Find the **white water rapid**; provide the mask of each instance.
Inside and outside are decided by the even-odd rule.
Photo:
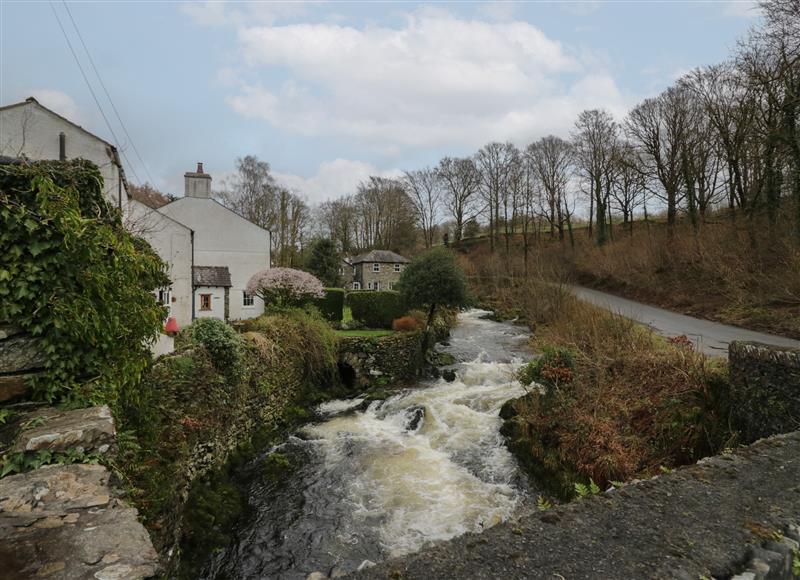
[[[375,561],[419,550],[427,544],[489,527],[509,518],[518,506],[524,480],[501,437],[499,411],[504,402],[525,393],[513,376],[527,336],[520,328],[483,319],[484,311],[472,310],[459,316],[459,324],[443,350],[455,356],[456,381],[432,380],[364,408],[363,399],[332,401],[319,406],[318,411],[326,420],[308,425],[278,450],[302,465],[279,490],[267,485],[253,487],[250,501],[256,512],[230,548],[216,559],[212,573],[205,577],[305,579],[312,570],[329,574],[353,570],[366,561]]]

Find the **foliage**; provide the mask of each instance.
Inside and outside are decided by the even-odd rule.
[[[394,291],[374,291],[364,290],[360,291],[347,292],[346,301],[351,310],[353,319],[359,321],[369,328],[378,328],[391,329],[392,321],[406,313],[400,294]]]
[[[392,323],[392,329],[396,331],[409,332],[417,331],[420,327],[420,322],[414,317],[410,316],[404,316],[394,320]]]
[[[102,191],[102,177],[94,165],[84,160],[41,162],[0,166],[0,319],[9,321],[39,341],[40,347],[46,355],[43,372],[30,379],[34,398],[48,401],[95,402],[115,403],[120,395],[136,397],[133,388],[149,361],[148,342],[155,339],[162,327],[165,311],[156,301],[153,290],[169,284],[163,263],[144,241],[126,232],[117,213],[107,204]]]
[[[341,287],[341,281],[340,270],[342,262],[337,249],[335,242],[329,238],[320,238],[313,243],[306,265],[306,269],[320,279],[325,286],[332,287]]]
[[[565,348],[556,348],[548,347],[543,349],[541,356],[523,366],[518,372],[518,378],[523,385],[528,386],[534,382],[556,389],[560,386],[571,383],[575,369],[575,365],[572,352]]]
[[[574,483],[574,489],[576,496],[580,499],[593,495],[600,493],[600,489],[598,485],[590,477],[588,485],[578,482]]]
[[[537,508],[541,511],[545,511],[552,508],[552,503],[546,498],[542,495],[537,496]]]
[[[192,343],[203,346],[207,351],[216,369],[232,378],[238,377],[243,371],[243,363],[242,340],[238,333],[229,325],[223,321],[212,318],[201,318],[194,321],[189,327],[184,330],[188,338]]]
[[[339,322],[343,320],[344,316],[345,291],[341,288],[324,288],[324,297],[316,299],[313,303],[319,310],[322,315],[328,320],[332,322]]]
[[[403,271],[398,282],[397,287],[407,307],[428,309],[429,313],[428,324],[432,322],[436,306],[448,306],[457,308],[466,305],[468,301],[468,293],[465,275],[455,258],[453,252],[443,247],[439,247],[428,251],[415,258]]]
[[[64,452],[53,452],[49,450],[39,450],[35,452],[16,452],[7,454],[0,458],[0,478],[13,474],[31,471],[45,465],[55,464],[60,465],[66,465],[78,463],[89,464],[97,464],[104,458],[101,454],[94,452],[86,452],[75,447]]]
[[[311,274],[303,271],[290,268],[270,268],[258,272],[251,277],[247,284],[246,289],[248,293],[262,297],[266,306],[283,307],[298,306],[311,299],[324,297],[324,289],[321,281]]]

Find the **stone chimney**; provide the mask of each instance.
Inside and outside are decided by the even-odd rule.
[[[208,174],[204,173],[203,164],[198,161],[196,172],[188,172],[184,174],[185,182],[185,196],[189,197],[209,199],[211,196],[211,183],[212,177]]]

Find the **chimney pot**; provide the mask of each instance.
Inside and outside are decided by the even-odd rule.
[[[202,174],[203,172],[203,164],[202,162],[198,162],[197,165],[197,173]]]

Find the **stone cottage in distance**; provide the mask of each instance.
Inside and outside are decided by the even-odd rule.
[[[349,260],[352,270],[352,277],[345,275],[345,286],[353,290],[391,290],[398,281],[403,270],[410,260],[394,252],[386,250],[373,250]]]

